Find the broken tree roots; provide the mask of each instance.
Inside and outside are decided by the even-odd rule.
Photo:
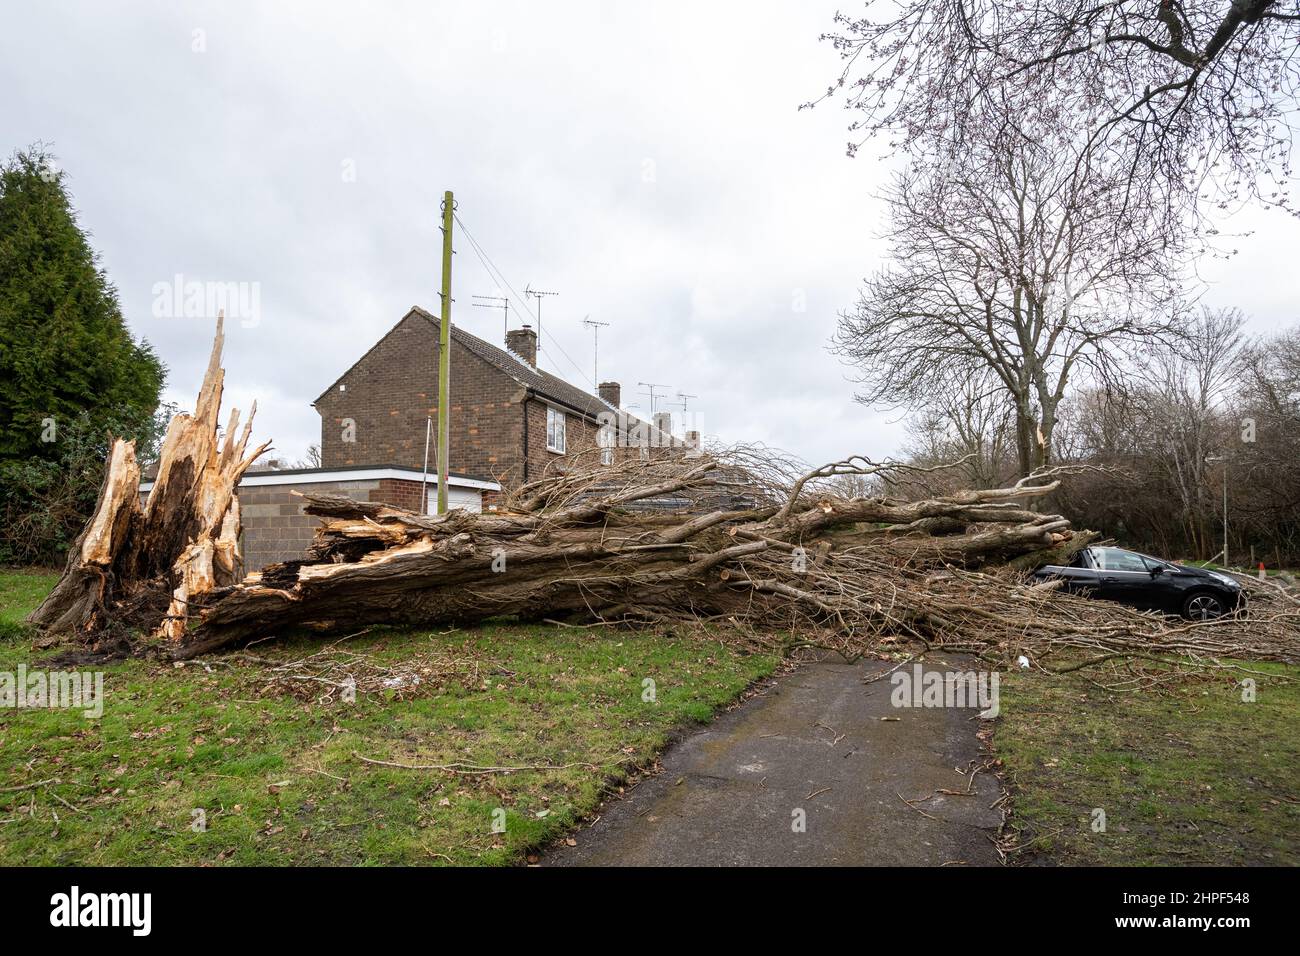
[[[133,442],[114,439],[95,512],[70,551],[62,578],[28,621],[49,632],[75,634],[96,649],[110,641],[120,643],[132,631],[141,630],[173,642],[182,642],[193,611],[213,589],[234,584],[241,576],[239,508],[235,490],[243,473],[270,444],[247,451],[256,405],[240,433],[238,410],[232,410],[222,441],[218,428],[224,375],[220,362],[224,336],[219,318],[211,356],[193,414],[180,413],[171,420],[160,449],[156,476],[146,504],[140,505],[140,473]]]

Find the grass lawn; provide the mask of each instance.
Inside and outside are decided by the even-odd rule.
[[[58,580],[58,572],[53,571],[45,572],[0,570],[0,640],[20,634],[23,620],[40,602]]]
[[[1197,676],[1155,691],[1108,693],[1078,674],[1049,679],[1028,672],[1008,675],[1001,687],[1001,715],[993,741],[1013,788],[1013,825],[1028,848],[1028,859],[1078,865],[1300,865],[1300,668],[1269,664],[1249,665],[1272,676],[1256,676],[1256,701],[1244,703],[1237,676]],[[1093,831],[1094,809],[1105,811],[1105,832]]]
[[[92,720],[79,711],[0,708],[0,858],[7,864],[505,864],[523,861],[528,850],[554,839],[596,806],[607,785],[651,761],[676,730],[710,715],[777,666],[772,656],[752,655],[698,637],[505,625],[444,633],[379,628],[331,647],[307,637],[252,647],[262,662],[227,655],[178,667],[136,659],[104,667],[104,714]],[[54,582],[55,576],[0,571],[0,623],[19,621]],[[0,673],[34,666],[29,642],[12,628],[0,631]],[[559,768],[471,774],[368,764],[359,756],[405,764]],[[342,686],[350,673],[356,682],[355,694]]]
[[[1196,561],[1186,562],[1195,567],[1207,570],[1230,572],[1247,575],[1253,577],[1257,576],[1257,567],[1226,567],[1216,563]],[[1265,572],[1266,578],[1292,580],[1300,577],[1300,569],[1290,568],[1282,568],[1266,565]]]

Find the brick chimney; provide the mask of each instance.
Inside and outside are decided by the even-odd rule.
[[[525,324],[520,329],[507,331],[505,342],[507,348],[524,360],[531,366],[536,367],[537,337],[535,332],[529,325]]]
[[[656,412],[653,417],[653,422],[654,426],[661,434],[655,436],[657,441],[662,443],[663,448],[671,445],[672,416],[670,412]]]
[[[610,381],[606,382],[601,382],[598,386],[598,394],[601,399],[616,409],[620,407],[621,403],[621,385],[617,382]]]

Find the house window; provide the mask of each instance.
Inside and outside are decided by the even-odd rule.
[[[600,464],[608,467],[614,463],[614,449],[616,438],[614,426],[608,422],[603,422],[597,431],[597,442],[600,448]]]
[[[546,446],[548,451],[564,454],[566,449],[566,417],[564,413],[548,406],[547,411]]]

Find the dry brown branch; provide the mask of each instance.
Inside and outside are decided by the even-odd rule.
[[[584,762],[576,762],[559,765],[487,766],[482,766],[465,763],[439,764],[410,764],[371,758],[353,751],[353,756],[365,763],[401,769],[416,770],[433,770],[468,776],[479,776],[500,773],[529,772],[550,772],[580,767],[596,770],[598,765]]]

